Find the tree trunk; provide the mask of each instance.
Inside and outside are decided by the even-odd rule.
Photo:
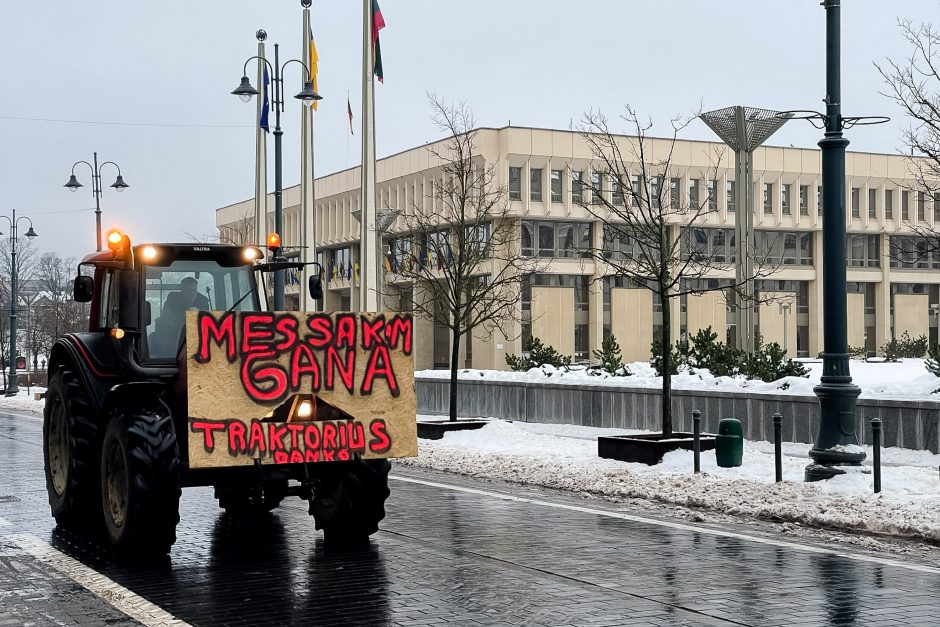
[[[662,349],[662,369],[663,373],[662,382],[662,429],[663,439],[672,438],[671,378],[671,313],[670,309],[671,299],[663,290],[659,295],[662,303],[663,334],[661,343]]]
[[[457,420],[457,385],[458,363],[458,358],[460,342],[460,334],[457,329],[452,329],[452,347],[450,363],[450,377],[449,400],[449,419],[452,423]]]

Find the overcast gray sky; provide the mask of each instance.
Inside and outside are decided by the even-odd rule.
[[[300,0],[258,0],[129,2],[114,0],[0,0],[0,215],[16,210],[33,218],[40,248],[78,256],[94,249],[94,199],[87,167],[76,172],[86,187],[73,194],[62,187],[75,160],[116,160],[131,187],[120,196],[107,186],[102,201],[103,223],[128,228],[136,240],[188,240],[186,233],[214,233],[214,208],[250,197],[253,192],[254,109],[228,93],[238,84],[244,60],[256,52],[255,30],[265,28],[269,44],[282,43],[282,59],[301,55],[302,26]],[[469,103],[479,124],[567,128],[591,107],[615,115],[626,102],[663,125],[673,115],[739,104],[774,109],[821,109],[824,92],[824,11],[817,0],[764,1],[744,0],[596,0],[581,2],[549,0],[379,0],[387,25],[381,36],[386,84],[376,84],[376,136],[378,157],[439,137],[429,120],[426,92]],[[940,19],[938,0],[842,0],[843,114],[892,116],[891,124],[849,130],[850,150],[895,152],[906,120],[879,92],[882,82],[872,62],[909,53],[896,25],[898,17],[920,22]],[[316,171],[321,175],[359,164],[361,1],[313,0],[313,27],[319,53],[319,89],[324,98],[316,115]],[[284,117],[284,187],[297,183],[299,174],[299,103],[291,102]],[[805,122],[789,122],[770,143],[814,147],[821,133]],[[349,137],[346,114],[347,91],[355,114],[356,137]],[[705,126],[697,122],[684,137],[714,139]],[[299,66],[288,69],[287,92],[299,90]],[[273,189],[273,141],[269,143],[269,189]],[[79,123],[21,120],[12,117],[83,121]],[[104,170],[104,186],[113,183],[115,170]]]

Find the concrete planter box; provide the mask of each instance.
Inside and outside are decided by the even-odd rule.
[[[460,419],[453,421],[447,420],[417,421],[417,437],[423,439],[430,439],[435,440],[443,438],[446,433],[455,431],[472,430],[479,429],[486,425],[488,421],[480,420],[470,420]]]
[[[660,431],[661,393],[659,389],[596,385],[587,386],[555,383],[547,384],[524,382],[461,380],[458,385],[458,415],[468,417],[487,417],[524,422],[566,424],[625,429]],[[692,431],[691,411],[697,409],[702,412],[702,432],[716,433],[721,418],[736,418],[743,423],[745,439],[773,441],[772,415],[777,412],[783,415],[783,441],[813,444],[819,425],[819,405],[815,396],[805,396],[700,390],[673,390],[673,418],[675,431]],[[871,444],[870,420],[878,416],[883,422],[883,446],[924,449],[940,454],[940,402],[869,399],[858,399],[855,430],[862,444]],[[448,415],[449,380],[419,377],[415,378],[418,413],[425,415]]]
[[[599,457],[621,461],[643,463],[649,465],[655,465],[661,462],[664,455],[670,451],[682,449],[691,451],[694,447],[693,435],[689,433],[674,433],[671,438],[663,440],[661,434],[643,434],[616,436],[604,436],[598,437],[598,453]],[[700,451],[713,450],[716,444],[715,436],[710,435],[700,435]]]

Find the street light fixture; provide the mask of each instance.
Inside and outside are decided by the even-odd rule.
[[[30,218],[23,216],[17,218],[15,208],[12,212],[12,217],[4,215],[0,217],[4,218],[10,223],[11,269],[10,334],[9,378],[5,396],[15,396],[18,392],[18,386],[16,372],[16,337],[17,331],[16,324],[17,318],[16,307],[19,297],[18,291],[16,255],[16,247],[18,239],[17,232],[19,220],[27,220],[30,226],[24,236],[31,239],[38,236],[34,229]]]
[[[783,321],[784,331],[783,335],[784,343],[783,349],[786,356],[788,353],[788,333],[787,318],[791,308],[791,302],[779,302],[779,310],[783,317]]]
[[[116,180],[110,186],[120,193],[129,186],[124,180],[121,173],[120,168],[117,164],[111,161],[104,162],[99,165],[97,159],[97,152],[93,152],[93,164],[82,160],[75,162],[72,167],[72,171],[69,180],[63,186],[73,192],[84,186],[78,180],[75,174],[75,167],[80,164],[85,164],[92,170],[92,182],[93,192],[96,203],[96,233],[97,251],[102,251],[100,197],[102,192],[101,175],[101,171],[105,165],[111,164],[118,170]]]
[[[302,101],[305,106],[310,106],[313,102],[323,98],[313,88],[308,66],[302,61],[297,59],[291,59],[280,64],[279,59],[278,44],[274,44],[274,65],[258,54],[245,60],[240,85],[230,93],[237,96],[244,102],[250,102],[253,97],[261,93],[251,85],[247,72],[248,63],[254,60],[261,60],[273,75],[273,96],[271,105],[275,113],[275,127],[273,132],[275,141],[275,233],[283,240],[282,179],[282,131],[280,123],[280,114],[284,107],[283,70],[291,63],[297,63],[302,66],[304,74],[303,89],[293,97]],[[274,277],[274,310],[284,310],[284,291],[285,275],[283,270],[276,270]],[[279,261],[281,257],[279,248],[273,255],[273,261]]]

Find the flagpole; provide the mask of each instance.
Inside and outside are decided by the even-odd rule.
[[[375,312],[379,310],[377,265],[375,257],[377,249],[376,217],[374,119],[373,80],[373,50],[372,31],[373,23],[372,0],[363,0],[363,35],[362,136],[361,195],[360,205],[361,213],[359,257],[360,279],[359,311]]]
[[[314,217],[315,189],[313,141],[314,137],[313,116],[313,107],[302,107],[301,134],[301,191],[300,211],[301,233],[300,241],[301,249],[301,260],[306,263],[316,261],[315,215]],[[311,57],[311,45],[310,0],[302,0],[303,12],[303,58],[310,72],[310,81],[315,80],[313,61]],[[299,299],[302,311],[316,311],[316,301],[312,299],[306,287],[310,273],[318,271],[316,266],[303,266],[302,279],[299,289]],[[305,78],[301,75],[301,88]]]
[[[264,245],[266,233],[267,193],[267,179],[266,132],[260,125],[261,116],[265,103],[265,97],[258,97],[256,116],[256,147],[254,211],[253,226],[254,236],[252,244]],[[267,35],[264,30],[259,30],[256,34],[258,41],[257,84],[264,88],[265,48],[264,41]]]

